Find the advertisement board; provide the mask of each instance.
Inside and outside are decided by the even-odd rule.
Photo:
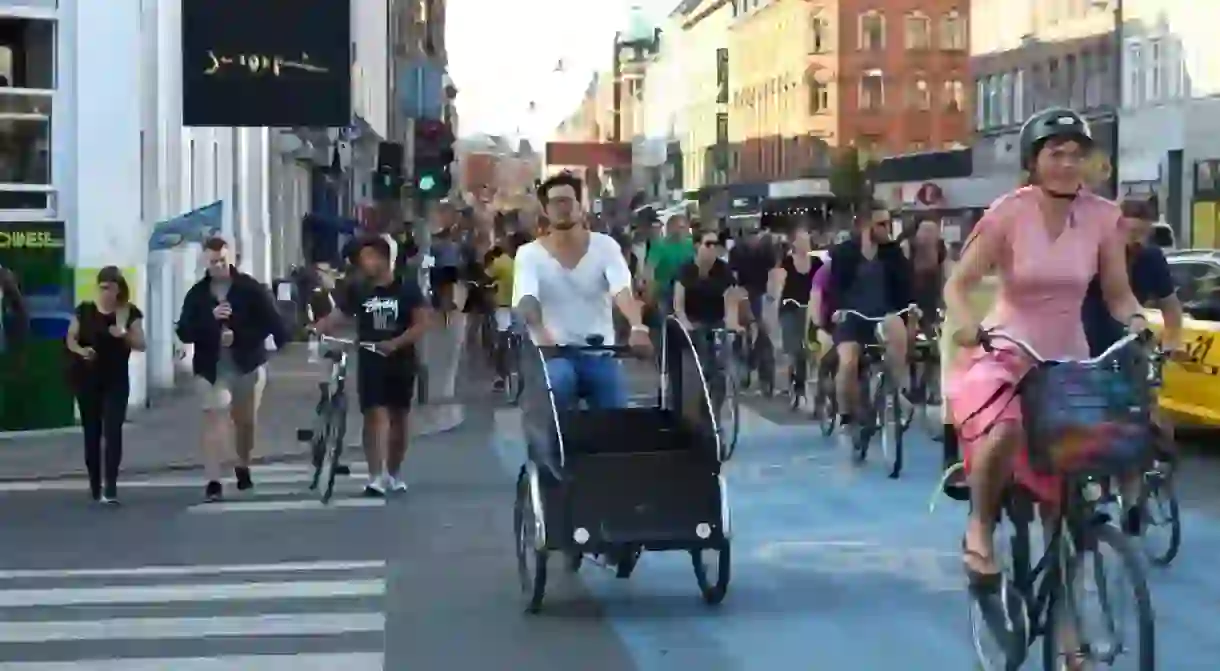
[[[351,123],[351,0],[182,0],[183,125],[188,126],[253,127],[344,127]]]
[[[64,341],[74,306],[74,274],[65,262],[65,227],[63,222],[0,222],[0,265],[12,271],[17,277],[29,317],[29,331],[22,341],[10,344],[0,356],[0,432],[59,428],[75,423],[74,401],[65,376]]]

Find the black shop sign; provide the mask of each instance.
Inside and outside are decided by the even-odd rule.
[[[183,122],[185,126],[253,127],[344,127],[351,123],[351,0],[182,0]]]

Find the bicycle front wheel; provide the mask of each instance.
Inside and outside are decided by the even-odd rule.
[[[723,451],[723,459],[726,461],[732,458],[738,442],[740,427],[739,393],[735,376],[726,373],[723,377],[724,391],[724,397],[718,411],[717,424]]]
[[[1172,472],[1164,472],[1159,463],[1144,475],[1144,492],[1140,506],[1141,523],[1140,535],[1145,554],[1152,563],[1161,566],[1167,566],[1175,559],[1180,549],[1182,537],[1182,526],[1179,503],[1173,481]]]
[[[346,397],[341,394],[332,398],[327,423],[330,428],[327,433],[328,437],[325,447],[325,453],[318,474],[320,502],[327,505],[332,499],[337,472],[337,467],[342,453],[346,430],[347,408]]]
[[[1133,547],[1119,529],[1109,524],[1094,524],[1085,530],[1085,538],[1069,561],[1062,579],[1063,583],[1048,612],[1043,645],[1044,666],[1048,669],[1060,669],[1065,662],[1084,663],[1086,668],[1111,668],[1120,657],[1128,661],[1122,667],[1148,671],[1155,670],[1155,626],[1150,594],[1141,560]],[[1131,631],[1124,631],[1122,626],[1123,610],[1136,617]]]

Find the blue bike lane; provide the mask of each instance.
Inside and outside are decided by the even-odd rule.
[[[966,506],[935,494],[941,448],[914,429],[907,436],[907,465],[900,480],[888,480],[879,462],[857,467],[813,426],[778,425],[746,409],[740,445],[727,470],[733,519],[733,574],[728,597],[719,608],[708,608],[699,600],[688,554],[646,553],[630,580],[616,580],[610,572],[586,563],[578,579],[595,600],[640,671],[669,670],[691,663],[709,669],[760,671],[785,668],[939,671],[946,668],[972,668],[973,655],[959,551]],[[1208,513],[1187,509],[1184,513],[1184,548],[1172,567],[1147,569],[1156,617],[1158,658],[1162,669],[1212,671],[1220,657],[1220,632],[1209,616],[1220,599],[1220,575],[1212,570],[1220,549],[1220,525]],[[518,421],[513,411],[500,411],[496,419],[495,450],[506,469],[515,474],[523,454]],[[562,611],[568,594],[554,578],[543,609]],[[1124,630],[1133,631],[1133,610],[1123,608]],[[1026,668],[1041,668],[1039,641]]]

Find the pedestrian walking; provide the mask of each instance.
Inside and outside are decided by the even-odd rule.
[[[0,265],[0,430],[13,424],[11,419],[17,412],[15,408],[17,395],[13,390],[18,388],[17,381],[22,372],[21,349],[29,330],[29,314],[15,273]]]
[[[117,267],[107,266],[97,274],[97,300],[82,302],[77,306],[69,326],[66,342],[70,357],[70,379],[79,409],[83,433],[85,458],[91,496],[94,501],[111,505],[118,503],[117,483],[123,452],[123,431],[130,395],[129,361],[132,351],[144,351],[146,345],[143,327],[143,315],[139,308],[131,304],[129,284]]]
[[[270,290],[253,277],[241,272],[234,266],[232,250],[223,238],[216,237],[206,241],[203,248],[208,274],[186,293],[177,327],[177,334],[181,342],[194,345],[193,369],[203,404],[204,422],[202,439],[206,478],[205,498],[212,502],[222,498],[221,472],[229,454],[229,433],[232,428],[236,464],[234,471],[238,490],[248,490],[254,486],[250,470],[250,460],[254,449],[257,414],[266,382],[267,338],[273,338],[277,347],[282,349],[288,341],[288,334]]]

